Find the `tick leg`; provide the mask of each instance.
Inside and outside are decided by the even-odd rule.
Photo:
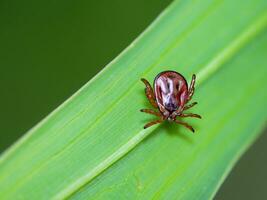
[[[154,115],[160,117],[162,116],[161,113],[155,111],[151,109],[142,109],[139,111],[143,112]]]
[[[142,78],[141,77],[141,81],[145,84],[146,88],[145,89],[145,93],[151,105],[155,107],[156,108],[158,108],[155,98],[153,90],[150,84],[146,79]]]
[[[156,120],[148,123],[144,126],[144,130],[145,129],[153,125],[163,122],[163,119],[158,119],[160,120]]]
[[[173,121],[178,124],[180,124],[187,128],[193,132],[195,132],[193,128],[193,127],[186,123],[178,120]]]
[[[183,110],[186,110],[196,105],[197,103],[198,102],[194,102],[190,104],[185,106]]]
[[[192,78],[189,89],[188,88],[189,95],[187,101],[188,103],[190,101],[194,93],[194,88],[196,77],[195,73],[194,75],[193,73]]]
[[[184,114],[183,113],[178,116],[180,117],[192,117],[201,119],[201,116],[197,114],[188,113]]]

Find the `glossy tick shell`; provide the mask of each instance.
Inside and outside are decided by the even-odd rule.
[[[157,111],[150,109],[141,109],[141,113],[142,112],[148,113],[160,117],[160,119],[147,123],[143,128],[147,128],[155,124],[163,122],[165,120],[171,121],[184,126],[194,132],[193,127],[186,123],[175,118],[180,117],[190,117],[201,118],[201,116],[197,114],[187,113],[183,113],[183,111],[187,110],[197,104],[197,102],[192,102],[194,103],[188,104],[191,99],[194,93],[194,88],[196,76],[193,75],[189,88],[186,80],[180,73],[173,71],[164,71],[159,73],[154,80],[154,88],[152,88],[150,84],[146,79],[142,78],[142,82],[146,85],[145,92],[148,99],[152,106],[158,110]]]
[[[166,71],[157,75],[154,81],[154,92],[156,100],[157,103],[161,112],[164,113],[167,109],[170,113],[179,109],[181,110],[184,106],[189,95],[188,90],[188,86],[186,81],[184,77],[180,74],[176,72],[172,71]]]

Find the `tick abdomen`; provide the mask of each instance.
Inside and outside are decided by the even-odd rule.
[[[171,112],[175,111],[180,108],[178,107],[184,106],[185,102],[184,100],[187,98],[188,92],[188,88],[187,83],[184,77],[180,74],[176,72],[172,71],[166,71],[161,73],[155,78],[154,83],[154,91],[157,103],[159,106],[159,108],[163,107],[167,109],[167,110]]]

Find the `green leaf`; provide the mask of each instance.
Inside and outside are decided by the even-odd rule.
[[[267,110],[266,106],[267,92],[266,78],[267,66],[266,54],[267,50],[267,0],[229,0],[221,1],[204,0],[200,1],[174,1],[150,27],[120,55],[93,79],[34,128],[0,157],[0,199],[62,199],[66,198],[79,199],[211,199],[239,157],[257,137],[266,125]],[[164,70],[177,70],[189,80],[193,73],[197,74],[196,90],[193,100],[200,103],[190,112],[202,114],[203,120],[191,118],[186,119],[196,130],[196,135],[176,124],[165,123],[144,130],[143,125],[154,118],[139,112],[140,108],[150,107],[145,97],[141,76],[152,81],[156,74]]]

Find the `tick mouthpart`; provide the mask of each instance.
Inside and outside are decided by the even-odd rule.
[[[170,116],[166,119],[169,121],[171,121],[171,122],[176,120],[176,115],[171,115],[173,114],[169,115]]]
[[[171,122],[175,120],[170,117],[168,117],[167,120]]]

